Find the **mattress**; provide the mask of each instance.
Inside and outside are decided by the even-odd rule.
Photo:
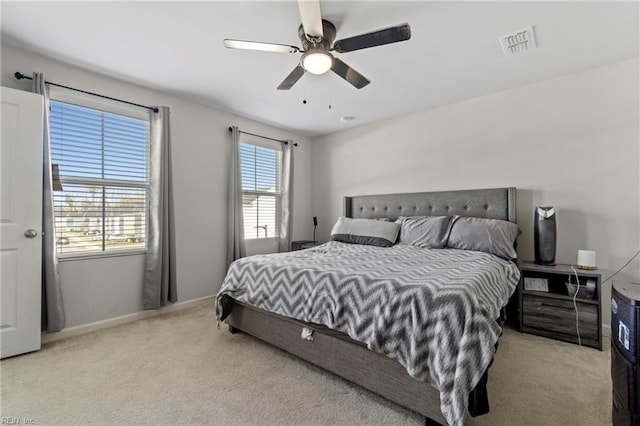
[[[219,293],[217,308],[219,321],[226,316],[224,298],[230,297],[242,303],[289,318],[325,326],[399,362],[413,378],[432,383],[440,392],[442,414],[451,425],[463,424],[467,410],[468,396],[490,364],[501,329],[495,320],[513,292],[519,279],[519,271],[515,264],[492,255],[480,252],[450,249],[425,249],[399,244],[386,248],[342,243],[333,241],[314,248],[295,252],[253,256],[237,260],[231,265]]]

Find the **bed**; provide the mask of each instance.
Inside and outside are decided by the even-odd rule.
[[[501,330],[499,321],[504,318],[504,308],[518,281],[519,273],[514,263],[477,251],[445,248],[441,250],[416,249],[402,245],[384,248],[332,242],[301,252],[252,257],[232,265],[217,299],[217,318],[227,323],[232,332],[243,331],[342,377],[422,415],[432,424],[463,424],[467,414],[478,415],[488,412],[486,385],[488,372]],[[402,217],[420,216],[493,219],[515,223],[515,188],[488,189],[344,197],[344,214],[347,218],[393,220]],[[466,312],[459,318],[451,315],[421,323],[421,314],[412,307],[400,319],[392,317],[414,299],[385,299],[420,291],[428,296],[415,296],[416,300],[433,298],[444,281],[450,280],[453,266],[460,269],[453,277],[463,276],[482,285],[459,285],[465,305],[454,312]],[[375,298],[386,301],[365,307],[345,302],[338,306],[336,300],[370,300],[369,289],[376,290]],[[430,284],[408,282],[425,271],[440,277]],[[290,295],[280,296],[289,285],[300,285],[300,301],[291,302]],[[262,304],[252,298],[257,288],[268,292],[269,304]],[[356,310],[348,322],[334,314],[346,309]],[[499,281],[492,296],[485,295],[487,281]],[[450,333],[459,321],[465,334]],[[400,328],[392,321],[403,321],[414,325]],[[396,275],[407,275],[399,285],[395,280]],[[322,282],[334,282],[320,291]],[[465,350],[474,356],[461,356]]]

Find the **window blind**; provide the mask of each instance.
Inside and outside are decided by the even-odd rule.
[[[243,195],[243,213],[245,238],[249,239],[262,238],[274,238],[279,237],[281,184],[281,150],[242,142],[240,146],[241,171]]]
[[[50,103],[50,131],[52,164],[57,164],[63,191],[54,191],[54,211],[58,254],[98,254],[108,251],[145,247],[148,176],[149,125],[148,121],[69,104],[54,101]]]

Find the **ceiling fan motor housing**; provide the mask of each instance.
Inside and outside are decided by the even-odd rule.
[[[299,26],[298,33],[300,39],[304,50],[306,51],[311,49],[320,47],[326,50],[330,50],[336,37],[336,27],[330,22],[326,20],[322,19],[323,35],[315,44],[313,38],[315,37],[311,36],[307,37],[304,30],[302,24]]]

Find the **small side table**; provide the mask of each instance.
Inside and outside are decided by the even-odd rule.
[[[529,262],[524,262],[519,265],[521,270],[520,307],[520,331],[574,343],[578,343],[576,324],[576,306],[578,311],[579,328],[582,345],[589,346],[603,351],[601,327],[601,276],[599,272],[578,269],[569,265],[542,266]],[[577,295],[574,306],[574,291],[565,283],[576,284],[576,273],[581,290]],[[587,290],[587,286],[590,286],[588,294],[583,293]]]
[[[291,251],[294,251],[301,250],[313,247],[319,245],[317,241],[309,240],[299,240],[295,241],[291,241]]]

